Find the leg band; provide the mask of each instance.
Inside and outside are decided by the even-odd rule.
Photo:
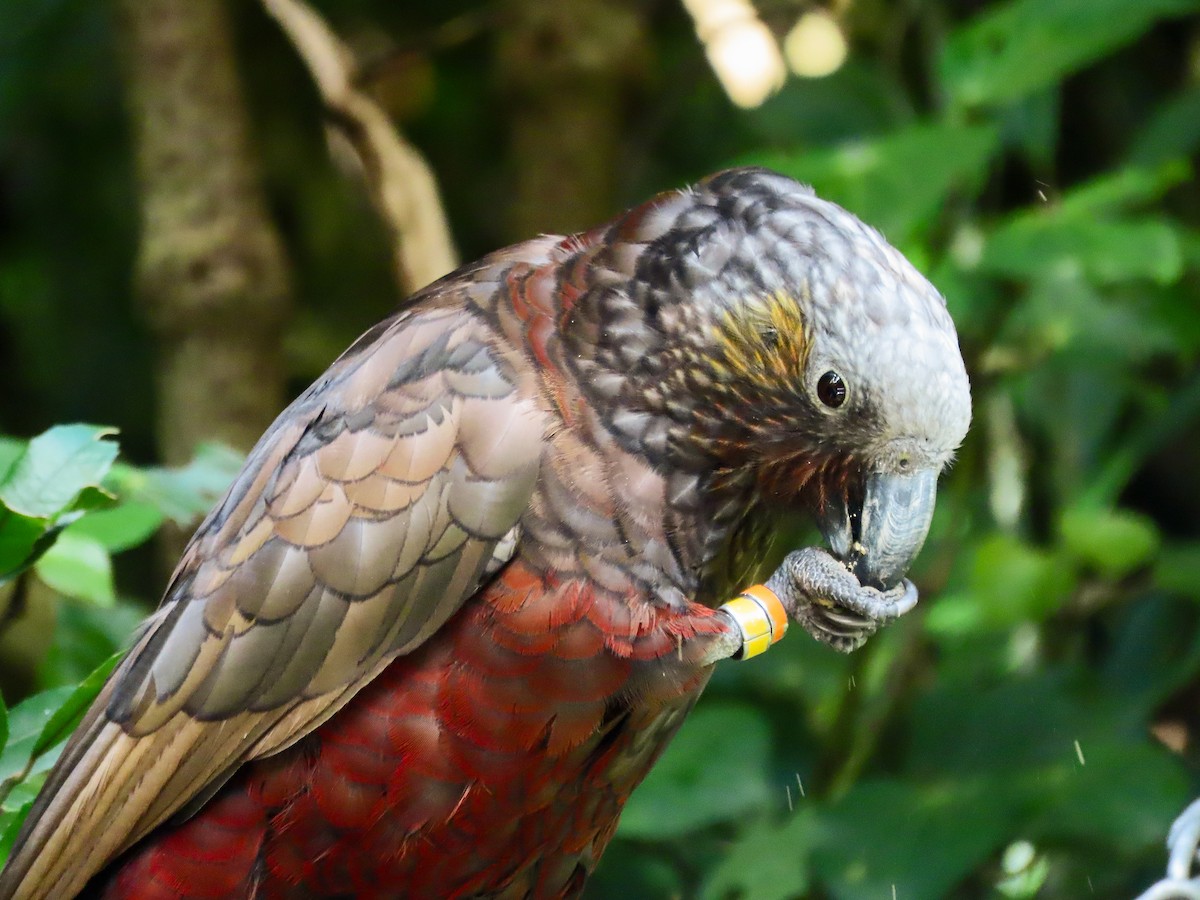
[[[742,634],[743,646],[737,658],[747,659],[761,654],[785,635],[788,624],[788,615],[782,603],[773,591],[761,584],[748,587],[737,597],[719,607],[733,618]]]

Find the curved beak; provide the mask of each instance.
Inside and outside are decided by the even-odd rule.
[[[861,583],[887,590],[898,584],[905,575],[922,547],[930,526],[935,505],[938,469],[926,468],[908,472],[867,472],[858,487],[846,494],[828,497],[818,516],[818,524],[834,555],[845,562]]]

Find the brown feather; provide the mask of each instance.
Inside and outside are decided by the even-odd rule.
[[[493,336],[465,303],[402,314],[374,340],[343,356],[324,378],[286,411],[262,440],[226,499],[199,529],[174,576],[163,607],[113,677],[64,753],[65,760],[39,799],[4,878],[20,898],[70,897],[107,861],[157,826],[238,763],[283,749],[325,721],[394,657],[423,643],[478,587],[502,537],[510,533],[530,499],[539,464],[544,425],[528,386],[518,388]],[[467,405],[476,424],[460,428]]]

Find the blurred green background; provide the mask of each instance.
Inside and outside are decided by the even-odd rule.
[[[790,75],[774,95],[752,110],[733,104],[709,64],[688,12],[677,2],[325,0],[317,5],[365,64],[366,86],[433,167],[463,260],[538,232],[585,228],[648,196],[732,164],[762,163],[806,181],[881,229],[947,295],[973,379],[975,425],[943,487],[934,528],[916,571],[922,605],[848,658],[796,634],[759,661],[722,666],[694,716],[634,800],[587,896],[594,898],[1129,897],[1159,876],[1167,824],[1200,789],[1200,365],[1200,193],[1192,169],[1200,137],[1200,3],[1195,0],[773,0],[756,4],[761,21],[781,40],[804,14],[820,11],[849,54],[824,77]],[[119,5],[71,0],[0,0],[0,434],[0,572],[0,686],[9,711],[0,721],[0,825],[10,831],[83,695],[72,687],[119,646],[159,593],[167,572],[152,537],[163,521],[194,522],[236,469],[237,455],[209,447],[185,468],[164,468],[154,394],[161,336],[134,295],[140,199],[123,61],[129,49]],[[284,245],[291,303],[279,340],[287,396],[297,394],[353,338],[399,303],[388,237],[361,188],[331,162],[310,77],[274,23],[253,3],[227,4],[253,151],[270,218]],[[120,429],[56,429],[31,448],[26,439],[72,421]]]

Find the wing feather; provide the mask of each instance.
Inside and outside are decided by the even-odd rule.
[[[528,504],[538,472],[544,425],[530,378],[517,378],[521,360],[507,354],[486,325],[459,304],[436,303],[408,311],[349,351],[277,420],[254,451],[226,498],[198,530],[177,569],[163,605],[84,720],[32,810],[0,885],[0,897],[71,897],[103,865],[243,761],[285,748],[328,718],[393,658],[414,649],[436,632],[495,568],[497,548],[511,554],[511,533]]]

